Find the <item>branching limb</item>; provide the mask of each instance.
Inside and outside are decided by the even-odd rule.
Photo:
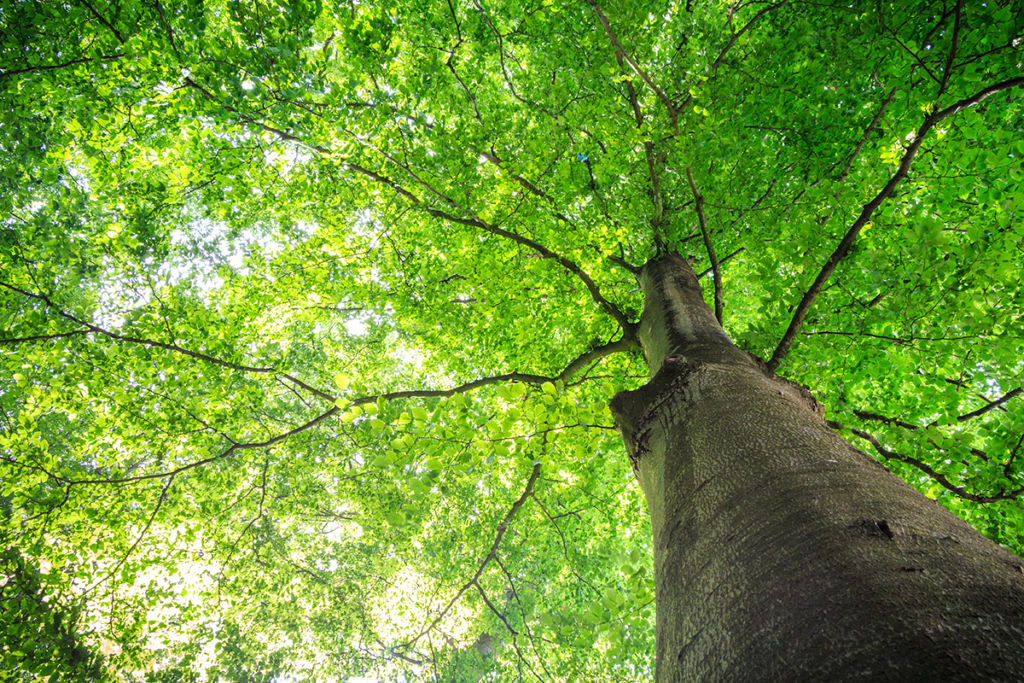
[[[474,581],[473,584],[489,609],[503,623],[510,633],[512,640],[513,647],[520,662],[525,665],[540,683],[544,683],[544,680],[538,675],[520,650],[517,640],[518,633],[509,623],[506,618],[489,599],[478,581]]]
[[[287,373],[282,373],[281,377],[322,399],[333,403],[336,399],[335,397],[302,381]]]
[[[99,22],[113,34],[120,43],[124,44],[125,40],[121,33],[106,19],[86,0],[79,0]]]
[[[653,216],[650,222],[652,227],[654,243],[658,251],[662,252],[667,250],[667,243],[664,231],[665,224],[664,211],[664,200],[661,189],[661,177],[659,159],[652,140],[645,140],[643,144],[650,183],[650,196],[653,208]],[[643,125],[644,117],[635,88],[631,79],[626,79],[624,83],[626,90],[627,99],[631,107],[636,124],[639,129]],[[620,68],[624,65],[622,54],[616,54],[617,60]]]
[[[563,556],[570,569],[573,576],[584,585],[588,587],[596,594],[600,594],[596,587],[580,575],[576,570],[570,557],[568,547],[563,533],[556,519],[550,513],[535,493],[531,493],[531,498],[535,501],[542,512],[552,525],[559,537],[563,552]]]
[[[272,373],[276,370],[272,367],[260,367],[250,366],[233,363],[205,354],[187,349],[174,344],[156,341],[128,335],[123,335],[110,331],[79,318],[63,310],[46,295],[25,290],[0,280],[0,286],[28,297],[42,302],[60,316],[77,324],[91,331],[116,341],[163,349],[208,362],[212,364],[234,370],[255,373]]]
[[[606,356],[633,348],[636,343],[633,338],[623,338],[589,350],[572,360],[558,375],[550,376],[514,372],[474,380],[446,390],[407,390],[368,395],[352,399],[347,405],[354,406],[375,403],[378,399],[391,400],[413,398],[441,398],[469,392],[485,386],[508,382],[520,382],[537,385],[547,382],[567,381],[589,364]],[[291,437],[308,430],[341,412],[341,408],[335,406],[297,427],[265,440],[256,442],[232,442],[230,446],[219,453],[168,471],[114,479],[70,479],[62,477],[36,466],[19,463],[12,463],[42,471],[49,477],[65,485],[68,489],[76,485],[104,485],[126,484],[156,479],[171,478],[188,471],[231,456],[238,451],[266,448],[280,443]],[[330,395],[320,392],[323,397],[336,402]]]
[[[665,105],[674,128],[675,128],[679,112],[672,100],[661,89],[646,72],[643,68],[641,68],[625,49],[611,26],[608,20],[594,0],[588,1],[598,18],[609,40],[615,49],[618,56],[629,65],[632,69],[656,95],[661,102]]]
[[[523,625],[526,636],[537,655],[537,660],[547,676],[547,680],[556,680],[546,665],[544,654],[535,641],[535,637],[529,625],[526,613],[512,577],[509,571],[501,561],[500,557],[496,557],[495,561],[498,566],[504,575],[508,583],[510,592],[515,600],[523,619]],[[535,496],[531,492],[531,496],[536,500]],[[541,640],[545,640],[542,636],[538,636]]]
[[[59,308],[48,296],[28,291],[0,281],[0,286],[41,301],[60,316],[88,329],[53,335],[42,335],[17,339],[0,340],[0,344],[6,344],[59,338],[85,334],[92,332],[121,343],[135,344],[148,347],[158,348],[177,353],[235,371],[261,374],[276,373],[277,369],[269,366],[261,367],[233,363],[210,355],[188,349],[176,344],[157,341],[135,336],[119,334],[85,321]],[[334,402],[335,398],[330,395],[287,373],[282,373],[281,377],[327,401]]]
[[[764,16],[788,3],[788,0],[784,0],[764,8],[760,11],[738,31],[732,33],[729,41],[726,46],[722,49],[711,67],[711,71],[715,72],[728,53],[736,43],[740,37],[750,30],[752,26]]]
[[[896,171],[875,197],[863,207],[860,213],[800,301],[787,329],[767,364],[770,370],[775,371],[783,361],[794,341],[810,308],[840,261],[846,256],[862,228],[867,224],[878,207],[893,194],[896,187],[908,176],[910,167],[926,136],[937,123],[977,104],[995,94],[1024,84],[1024,77],[1017,77],[990,86],[943,109],[935,111],[925,118],[903,156]]]
[[[491,611],[506,627],[510,634],[514,636],[519,633],[509,623],[506,618],[489,599],[483,589],[478,580],[474,580],[472,583],[479,593],[487,606]]]
[[[897,426],[910,431],[916,431],[922,429],[921,425],[906,422],[899,419],[886,416],[866,411],[855,410],[854,414],[859,420],[879,422],[891,426]],[[989,456],[982,450],[975,448],[970,449],[971,454],[987,462],[990,460]],[[929,438],[927,442],[934,447],[942,451],[947,450],[938,445],[933,439]],[[934,426],[934,423],[927,426]]]
[[[855,410],[854,415],[858,418],[865,421],[874,421],[889,425],[894,425],[908,430],[915,431],[921,428],[919,425],[903,421],[898,418],[894,418],[867,411]]]
[[[476,228],[527,247],[546,258],[552,259],[563,268],[574,275],[584,283],[594,301],[626,331],[630,331],[635,327],[622,310],[603,296],[594,279],[575,262],[532,239],[518,233],[488,222],[457,205],[453,200],[433,188],[404,165],[399,165],[418,182],[450,205],[466,213],[469,217],[462,217],[443,210],[427,206],[408,191],[402,189],[402,194],[409,198],[425,212],[437,218],[454,223]],[[390,156],[385,155],[390,161],[395,162]]]
[[[603,296],[594,280],[576,263],[533,240],[519,234],[483,220],[459,206],[451,199],[431,186],[406,166],[380,150],[375,150],[408,173],[415,181],[440,198],[447,204],[466,213],[470,217],[465,217],[430,206],[395,180],[352,162],[344,161],[348,168],[388,187],[431,216],[453,223],[473,227],[521,244],[554,261],[581,280],[587,288],[595,302],[607,313],[615,319],[624,330],[631,331],[634,326],[622,310]],[[297,136],[263,123],[231,106],[223,103],[216,95],[188,77],[183,81],[186,86],[198,90],[204,97],[221,105],[224,109],[237,115],[241,121],[273,134],[281,139],[299,144],[309,149],[328,156],[332,154],[331,150],[321,145],[307,143]]]
[[[865,145],[871,134],[877,127],[889,105],[894,99],[898,89],[894,87],[889,92],[876,112],[871,122],[865,129],[854,150],[848,158],[838,179],[840,183],[844,182],[848,176],[854,162],[861,153]]]
[[[166,500],[169,489],[173,482],[174,478],[172,475],[164,484],[157,502],[149,516],[145,526],[132,544],[117,563],[99,579],[84,591],[83,594],[89,593],[112,576],[119,570],[147,535],[159,511]]]
[[[539,462],[533,468],[522,495],[515,501],[509,511],[498,525],[496,536],[489,551],[470,580],[464,583],[453,598],[442,609],[436,618],[432,621],[415,636],[402,645],[403,650],[411,647],[439,624],[458,601],[469,589],[473,587],[488,565],[496,556],[503,537],[509,525],[513,520],[524,503],[531,493],[540,473],[541,466]]]
[[[471,391],[485,386],[508,382],[519,382],[535,385],[539,385],[548,382],[567,381],[592,362],[614,353],[626,351],[634,347],[636,343],[630,338],[623,338],[587,351],[574,359],[558,374],[551,376],[513,372],[474,380],[446,390],[419,390],[399,391],[363,396],[352,400],[350,405],[356,406],[375,402],[379,399],[390,400],[410,398],[444,398]]]

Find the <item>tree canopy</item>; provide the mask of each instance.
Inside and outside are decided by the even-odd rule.
[[[833,427],[919,489],[1017,553],[1024,551],[1024,284],[1023,6],[1013,0],[834,2],[735,0],[465,0],[330,4],[307,0],[27,0],[0,6],[0,490],[2,667],[20,681],[58,672],[63,680],[119,674],[122,680],[465,680],[488,674],[506,680],[644,680],[653,672],[653,595],[648,514],[606,405],[613,394],[645,383],[649,373],[634,337],[643,299],[634,274],[653,254],[672,249],[690,257],[727,332],[742,348],[815,393]]]

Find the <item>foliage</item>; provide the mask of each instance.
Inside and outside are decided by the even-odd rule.
[[[3,518],[5,666],[16,657],[26,677],[96,665],[127,680],[428,679],[631,680],[649,678],[653,659],[653,591],[646,510],[606,408],[609,397],[648,376],[633,333],[643,303],[632,271],[662,247],[691,253],[700,270],[709,265],[696,210],[700,202],[721,274],[726,329],[739,345],[815,391],[837,428],[1001,544],[1024,550],[1024,411],[1021,407],[1024,232],[1024,107],[1020,96],[1024,12],[1011,0],[862,2],[460,0],[331,5],[309,0],[26,1],[0,6],[0,420],[0,491],[12,508]],[[50,659],[33,659],[9,637],[32,629],[36,652],[60,639]]]

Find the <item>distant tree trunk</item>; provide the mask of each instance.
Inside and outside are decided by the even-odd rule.
[[[657,608],[657,681],[744,680],[819,681],[856,680],[933,681],[1024,680],[1024,561],[986,539],[935,502],[925,498],[830,430],[809,393],[776,376],[732,344],[702,299],[696,277],[686,261],[672,254],[647,263],[641,277],[647,299],[639,333],[653,378],[645,387],[616,395],[611,406],[650,510],[653,526]]]

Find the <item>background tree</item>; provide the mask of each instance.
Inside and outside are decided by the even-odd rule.
[[[1024,543],[1021,386],[1024,109],[1020,100],[1023,11],[1014,1],[829,3],[779,2],[405,2],[327,6],[314,2],[41,1],[0,6],[0,183],[0,353],[5,544],[4,669],[28,678],[50,664],[13,643],[63,636],[82,667],[102,652],[107,669],[137,680],[324,678],[363,675],[458,679],[494,672],[531,679],[646,679],[653,672],[653,595],[648,514],[607,407],[610,397],[649,378],[633,333],[643,302],[635,271],[660,250],[692,256],[723,327],[740,347],[815,393],[832,425],[914,485],[1019,554]]]

